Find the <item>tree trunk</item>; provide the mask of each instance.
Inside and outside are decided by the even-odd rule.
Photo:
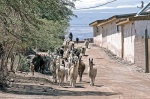
[[[7,45],[5,41],[4,40],[3,45],[4,50],[1,58],[0,74],[0,86],[3,87],[7,85],[7,81],[8,71],[7,65],[9,56],[14,46],[15,42],[12,44],[10,48],[8,48],[8,43]]]

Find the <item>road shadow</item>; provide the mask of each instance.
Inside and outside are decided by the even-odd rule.
[[[97,59],[105,59],[103,58],[94,58]]]
[[[75,88],[85,88],[85,87],[78,85],[77,84]],[[62,86],[62,88],[72,88],[72,86]]]
[[[92,96],[90,95],[95,96],[108,96],[117,95],[121,93],[110,92],[106,92],[94,91],[75,91],[61,90],[55,89],[51,87],[47,86],[31,85],[30,85],[14,84],[13,86],[9,88],[4,88],[6,89],[2,90],[3,92],[8,93],[19,95],[38,95],[53,96]],[[82,86],[77,86],[77,88],[82,88]]]

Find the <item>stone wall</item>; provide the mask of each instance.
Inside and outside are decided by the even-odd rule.
[[[135,58],[134,56],[135,64],[135,65],[144,69],[145,71],[145,39],[142,37],[136,37],[134,43],[135,41],[134,45],[135,47],[134,52]]]

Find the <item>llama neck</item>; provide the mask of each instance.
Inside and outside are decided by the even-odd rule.
[[[79,59],[79,67],[81,64],[81,59]]]
[[[59,59],[58,71],[60,71],[60,64],[61,66],[60,61],[60,56]]]
[[[74,73],[75,71],[77,66],[75,65],[74,64],[73,71]]]
[[[89,64],[90,68],[91,71],[93,69],[93,65],[91,64]]]

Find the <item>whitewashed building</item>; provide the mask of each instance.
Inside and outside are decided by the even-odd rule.
[[[117,15],[104,20],[94,22],[89,25],[92,26],[93,26],[94,36],[94,43],[109,50],[117,56],[122,58],[127,61],[130,61],[131,63],[135,63],[136,65],[145,69],[145,72],[149,72],[150,70],[150,28],[150,1],[144,8],[135,15],[136,14]]]
[[[94,43],[98,45],[99,46],[106,48],[112,52],[119,57],[123,57],[122,54],[123,50],[122,52],[122,40],[121,27],[116,25],[116,21],[117,23],[118,21],[128,17],[134,16],[136,14],[134,13],[132,14],[116,15],[109,18],[105,20],[97,21],[91,23],[90,26],[93,26],[93,31]]]
[[[146,31],[149,37],[150,35],[150,16],[133,16],[135,17],[130,17],[118,22],[117,25],[121,26],[122,28],[121,27],[122,31],[121,29],[123,36],[123,56],[124,60],[131,61],[129,62],[135,63],[139,66],[145,68],[145,35]]]
[[[89,24],[89,25],[93,27],[93,42],[97,45],[101,46],[102,42],[102,31],[100,31],[99,27],[97,25],[105,20],[97,20],[93,22]]]
[[[96,21],[90,24],[90,26],[93,26],[94,36],[94,43],[98,45],[99,46],[106,48],[112,52],[114,54],[119,57],[125,59],[123,60],[130,61],[131,63],[135,63],[138,67],[139,66],[143,68],[146,69],[145,48],[145,34],[147,31],[149,38],[150,36],[150,16],[148,15],[137,16],[134,14],[127,14],[123,15],[117,15],[107,19],[106,20]],[[149,49],[150,47],[150,42],[149,44]],[[149,58],[150,60],[150,56],[149,54]]]

